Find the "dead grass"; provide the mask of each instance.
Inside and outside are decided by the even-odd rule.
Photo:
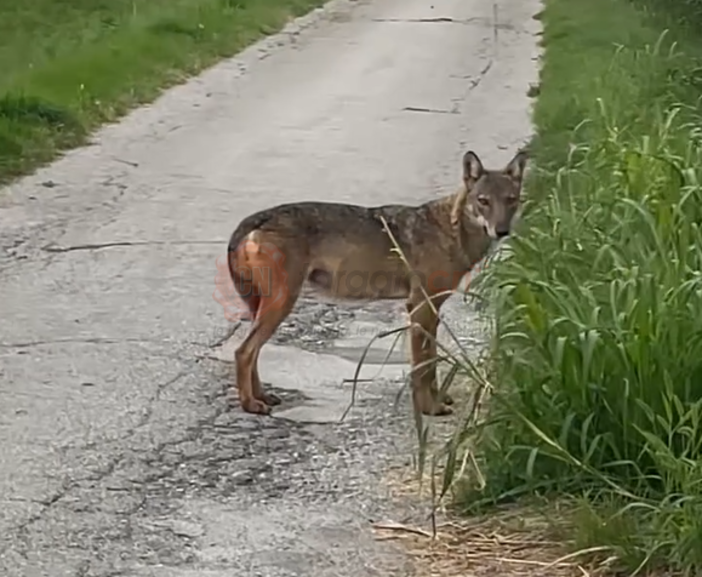
[[[602,571],[596,571],[590,567],[577,555],[570,555],[566,546],[555,534],[553,519],[568,519],[568,511],[549,504],[547,513],[542,509],[520,506],[499,509],[495,514],[469,518],[459,517],[446,507],[440,504],[434,508],[429,472],[425,472],[421,480],[411,467],[394,467],[388,469],[383,482],[392,497],[414,504],[426,504],[428,513],[423,523],[412,524],[389,521],[373,524],[376,540],[398,542],[413,560],[418,574],[424,577],[467,577],[489,575],[501,575],[507,577],[534,577],[538,576],[561,577],[603,575]],[[436,484],[440,486],[443,471],[438,469],[434,471]]]
[[[561,577],[600,575],[604,574],[588,566],[580,559],[591,551],[569,555],[567,549],[554,537],[552,526],[545,521],[542,513],[531,513],[523,508],[505,509],[496,515],[469,519],[451,519],[436,525],[436,530],[391,523],[374,524],[376,539],[385,541],[390,540],[398,542],[413,559],[419,576],[426,577],[461,577],[491,575],[500,575],[508,577]]]

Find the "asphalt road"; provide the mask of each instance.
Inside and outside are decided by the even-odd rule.
[[[336,0],[285,29],[97,134],[94,143],[0,192],[0,574],[9,577],[62,576],[207,577],[231,576],[304,577],[412,575],[412,567],[402,551],[372,539],[370,521],[413,515],[409,505],[389,498],[382,477],[387,467],[410,457],[412,438],[409,398],[394,406],[406,366],[402,347],[374,382],[360,385],[358,402],[344,424],[337,421],[351,398],[348,382],[365,341],[379,329],[404,323],[401,304],[345,307],[302,301],[262,355],[262,376],[286,401],[270,418],[262,418],[226,408],[224,392],[231,379],[232,347],[241,334],[224,341],[231,328],[214,296],[217,258],[225,253],[229,234],[246,213],[288,200],[331,200],[361,203],[420,202],[451,190],[459,183],[461,154],[471,147],[490,165],[505,163],[530,134],[527,90],[537,77],[537,0]],[[458,300],[445,309],[471,347],[472,313]],[[364,376],[374,376],[381,367],[367,367]]]

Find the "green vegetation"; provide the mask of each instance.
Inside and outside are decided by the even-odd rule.
[[[569,512],[561,527],[570,532],[573,549],[597,548],[599,559],[609,558],[612,570],[702,573],[702,121],[702,38],[698,21],[685,21],[684,11],[660,0],[547,0],[543,14],[545,57],[534,119],[538,129],[533,144],[534,169],[527,185],[529,199],[518,238],[510,241],[511,256],[488,267],[478,289],[487,291],[496,320],[490,359],[482,371],[492,389],[481,419],[467,418],[451,443],[444,474],[450,481],[466,450],[474,451],[486,486],[481,487],[469,472],[456,485],[455,505],[467,514],[516,500],[533,502],[536,497],[567,504]]]
[[[323,0],[62,0],[24,0],[20,2],[0,1],[0,183],[25,173],[54,158],[58,151],[81,143],[89,132],[104,122],[113,121],[133,107],[154,99],[163,88],[181,81],[223,57],[232,55],[264,35],[277,31],[293,16],[298,16],[321,4]]]

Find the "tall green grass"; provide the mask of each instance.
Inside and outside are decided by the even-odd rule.
[[[545,55],[540,95],[535,114],[538,133],[533,144],[535,169],[526,186],[528,201],[519,236],[510,241],[508,257],[487,268],[474,288],[489,295],[496,321],[487,373],[492,389],[482,419],[466,419],[449,447],[447,476],[454,476],[460,451],[474,451],[484,484],[478,485],[469,473],[459,481],[455,505],[465,512],[537,496],[569,501],[573,517],[567,520],[573,548],[596,547],[614,568],[630,572],[659,568],[689,574],[702,573],[702,126],[699,102],[702,41],[674,27],[662,34],[661,20],[623,0],[548,0],[543,14]]]
[[[645,10],[653,11],[659,16],[670,20],[676,27],[687,28],[699,32],[702,28],[702,0],[629,0],[639,7]]]

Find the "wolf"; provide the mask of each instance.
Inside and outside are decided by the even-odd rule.
[[[230,237],[227,258],[229,274],[252,319],[250,330],[235,352],[237,389],[240,406],[248,413],[267,414],[282,401],[263,389],[259,375],[258,360],[261,349],[292,310],[304,286],[311,288],[317,295],[339,300],[403,300],[411,322],[411,389],[414,409],[425,415],[440,416],[452,414],[452,398],[438,389],[436,372],[436,339],[440,308],[466,274],[486,256],[492,244],[509,235],[520,207],[523,180],[528,157],[522,148],[502,169],[486,169],[476,153],[470,149],[462,156],[462,184],[454,193],[417,205],[390,204],[370,207],[342,203],[307,201],[282,204],[250,215],[241,221]]]

